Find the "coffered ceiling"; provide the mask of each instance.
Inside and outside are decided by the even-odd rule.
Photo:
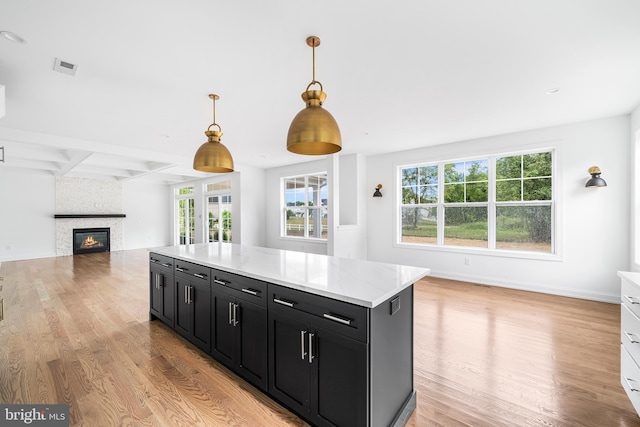
[[[195,151],[206,140],[204,132],[212,121],[212,105],[208,93],[218,93],[216,118],[224,133],[221,141],[230,149],[238,171],[247,166],[269,168],[314,159],[286,152],[286,134],[292,118],[304,105],[300,96],[312,79],[311,50],[304,41],[308,35],[319,35],[322,44],[316,49],[316,75],[328,96],[324,106],[337,120],[342,132],[343,152],[371,155],[628,113],[640,103],[640,2],[636,0],[400,0],[391,3],[372,0],[337,1],[275,0],[270,1],[172,0],[107,1],[65,0],[3,0],[0,4],[0,31],[12,31],[26,40],[23,44],[0,38],[0,83],[6,87],[6,115],[0,119],[0,146],[5,146],[5,162],[0,164],[0,174],[27,171],[57,175],[126,180],[135,179],[171,183],[207,176],[190,168]],[[54,70],[55,58],[77,66],[74,77]]]

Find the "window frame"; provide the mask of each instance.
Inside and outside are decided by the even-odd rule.
[[[328,186],[329,178],[327,171],[299,174],[288,176],[280,177],[280,232],[279,239],[300,241],[303,240],[322,243],[328,243],[328,216],[330,215],[329,206],[329,195]],[[309,196],[308,191],[304,191],[304,205],[299,206],[303,211],[303,221],[304,227],[303,232],[303,236],[286,235],[287,227],[287,211],[292,207],[287,205],[286,194],[286,183],[288,180],[304,178],[304,189],[310,188],[309,181],[309,177],[318,177],[324,175],[327,200],[326,205],[314,206],[309,206]],[[315,237],[309,234],[309,223],[310,217],[309,212],[313,210],[321,212],[320,224],[322,228],[322,213],[323,209],[327,215],[327,219],[326,232],[323,227],[320,234],[325,234],[327,237]],[[319,187],[320,194],[322,194],[321,187]]]
[[[562,188],[562,180],[559,166],[562,156],[560,147],[545,145],[541,146],[531,145],[517,150],[501,151],[472,155],[462,158],[454,158],[442,157],[426,162],[395,162],[394,185],[393,190],[395,194],[393,246],[397,248],[422,250],[436,252],[471,254],[501,257],[561,261],[563,258],[561,234],[561,202],[558,197],[558,189]],[[402,221],[403,195],[401,190],[403,182],[402,175],[402,170],[406,168],[429,166],[438,166],[438,202],[428,205],[437,208],[437,243],[418,243],[402,241]],[[522,201],[516,202],[510,201],[496,202],[496,158],[550,152],[552,156],[551,174],[552,178],[551,193],[551,200],[537,201]],[[551,252],[538,252],[514,249],[496,248],[496,212],[498,206],[522,206],[526,205],[551,205]],[[488,202],[444,203],[444,165],[450,163],[465,162],[488,159],[488,175],[489,179]],[[488,243],[487,247],[456,246],[444,244],[444,214],[445,206],[470,206],[487,204],[487,231]],[[425,203],[415,205],[424,207]]]
[[[185,183],[185,184],[173,187],[174,200],[173,200],[175,212],[174,221],[174,245],[182,245],[193,244],[197,241],[196,236],[197,231],[196,220],[196,186],[192,183]],[[185,220],[190,224],[184,224],[185,230],[185,243],[181,242],[180,230],[183,225],[180,221],[180,213],[181,209],[179,205],[181,201],[185,201],[186,205],[186,212],[188,215],[188,220],[185,216]],[[181,190],[190,188],[193,190],[188,193],[180,193]],[[193,220],[193,228],[191,228],[191,220]]]
[[[203,200],[204,214],[203,219],[204,239],[204,243],[232,243],[233,239],[233,232],[232,227],[225,227],[223,218],[224,206],[229,205],[228,211],[230,214],[229,222],[233,224],[233,209],[232,186],[231,178],[227,180],[220,180],[204,182],[202,187],[203,189]],[[217,230],[211,227],[209,216],[211,204],[209,198],[217,198],[219,199],[215,202],[219,211],[218,226]],[[215,236],[216,230],[218,235],[218,239],[210,240],[210,233],[213,232]],[[227,239],[223,238],[226,234]]]

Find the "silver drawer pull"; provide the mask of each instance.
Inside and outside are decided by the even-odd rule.
[[[214,279],[213,282],[220,285],[225,285],[226,287],[227,283],[227,282],[217,279]]]
[[[197,273],[193,273],[194,276],[199,278],[202,279],[206,278],[206,275],[201,274]]]
[[[624,332],[624,333],[632,344],[636,344],[640,343],[640,342],[635,334],[627,332]]]
[[[176,267],[176,271],[180,272],[184,272],[185,270],[179,267]]]
[[[632,296],[624,295],[624,299],[625,298],[632,304],[640,304],[640,302],[637,298]]]
[[[636,383],[636,381],[630,378],[624,377],[627,384],[631,392],[640,392],[640,389],[637,388],[631,385],[631,381],[632,382]]]
[[[153,258],[150,258],[150,262],[155,263],[156,263],[158,262],[159,261]]]
[[[283,305],[284,305],[288,307],[294,307],[294,303],[292,302],[285,301],[280,299],[275,298],[274,297],[273,302]]]
[[[169,268],[171,267],[171,264],[167,263],[161,263],[162,266]]]
[[[251,289],[245,288],[241,288],[242,292],[248,293],[248,294],[256,296],[260,293],[259,292]]]
[[[324,318],[341,323],[342,324],[349,325],[351,324],[351,320],[338,317],[328,313],[324,313],[323,316]]]

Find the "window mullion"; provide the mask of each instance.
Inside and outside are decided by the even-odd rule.
[[[437,245],[440,246],[444,245],[444,235],[445,225],[444,221],[445,217],[444,200],[444,189],[445,185],[444,178],[444,163],[440,163],[438,166],[438,193],[437,216]]]
[[[488,249],[496,249],[496,217],[497,219],[496,210],[496,157],[494,156],[489,157],[488,184],[488,204],[487,208],[488,210],[487,214],[488,236]]]

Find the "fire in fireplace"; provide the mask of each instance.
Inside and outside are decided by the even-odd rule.
[[[110,251],[110,228],[83,228],[81,229],[73,229],[73,253],[74,255],[78,254],[100,252],[106,252]]]

